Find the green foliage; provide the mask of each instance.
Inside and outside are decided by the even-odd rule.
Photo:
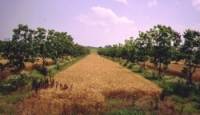
[[[161,83],[160,81],[158,85],[165,90],[167,96],[168,95],[173,95],[171,94],[176,95],[184,98],[188,98],[188,96],[191,100],[195,101],[194,100],[197,102],[200,102],[198,95],[200,94],[199,89],[199,84],[197,83],[191,83],[193,84],[188,83],[188,81],[185,82],[185,81],[179,79],[174,81],[168,81],[163,79]]]
[[[21,74],[19,75],[15,75],[8,77],[10,78],[0,83],[0,92],[4,95],[9,94],[13,92],[18,90],[20,88],[28,84],[28,79],[29,79],[27,75],[25,74]]]
[[[200,62],[200,36],[200,32],[192,30],[186,30],[184,33],[183,38],[184,36],[184,43],[181,47],[180,50],[185,60],[185,66],[182,71],[183,73],[188,75],[189,81],[191,84],[192,82],[192,77],[195,72],[196,72],[196,68],[199,66]]]
[[[28,54],[27,56],[25,49],[24,51],[25,43],[24,45],[23,41],[15,42],[17,41],[9,41],[7,44],[6,48],[5,46],[5,52],[4,50],[3,57],[7,59],[8,59],[8,63],[6,65],[11,68],[14,68],[15,72],[15,73],[19,73],[20,69],[26,68],[25,67],[25,63],[24,63],[27,59],[28,61]]]
[[[151,42],[152,48],[150,56],[154,58],[153,59],[151,62],[153,62],[154,65],[159,66],[159,75],[161,75],[161,63],[164,64],[166,69],[167,69],[167,65],[171,63],[170,62],[172,57],[173,51],[172,53],[174,47],[178,47],[179,46],[181,41],[181,37],[180,34],[172,29],[170,28],[172,27],[167,27],[162,25],[158,25],[156,26],[155,26],[147,32],[150,36],[152,38]]]
[[[188,102],[190,103],[186,103],[184,106],[184,112],[189,112],[191,114],[196,114],[194,113],[199,114],[199,110],[198,107],[199,109],[199,104],[198,104],[194,102]]]
[[[200,110],[200,104],[195,104],[194,107],[198,110]]]
[[[8,59],[7,67],[14,68],[14,72],[17,73],[19,73],[21,69],[25,68],[25,64],[24,63],[28,61],[33,62],[34,62],[36,55],[37,50],[37,46],[35,41],[34,36],[37,33],[33,30],[29,29],[27,25],[18,24],[18,28],[13,29],[13,34],[12,39],[8,41],[4,41],[4,46],[2,49],[2,56],[7,59]]]
[[[1,63],[0,64],[0,72],[3,72],[5,69],[6,65]]]
[[[146,115],[147,111],[146,110],[138,109],[126,108],[124,109],[118,110],[114,110],[108,113],[108,115]]]
[[[56,64],[56,68],[58,71],[61,67],[60,66],[60,64]]]
[[[127,66],[128,63],[126,61],[123,65],[123,66]]]
[[[137,56],[138,48],[137,50],[135,39],[134,41],[133,37],[130,37],[130,39],[126,40],[125,41],[124,49],[125,53],[124,51],[125,55],[122,55],[126,57],[123,57],[127,60],[133,62],[131,63],[135,63],[136,59],[137,61]]]
[[[200,92],[196,93],[198,92],[190,92],[190,100],[194,102],[196,102],[200,104],[200,95],[199,97]]]
[[[174,63],[179,63],[177,62],[183,59],[184,59],[183,54],[181,52],[180,47],[172,47],[171,51],[172,49],[172,56],[171,60],[173,61],[177,61]]]
[[[140,66],[139,71],[141,74],[142,75],[147,79],[152,80],[160,80],[159,76],[157,71],[148,71],[143,69],[143,67],[141,67]]]
[[[187,103],[188,100],[184,99],[185,98],[178,95],[171,95],[171,99],[176,102],[179,103],[183,103],[181,104]]]
[[[43,76],[47,76],[48,72],[47,67],[42,67],[37,69]]]
[[[138,71],[141,73],[145,71],[144,67],[140,67]]]
[[[147,33],[141,32],[139,32],[139,38],[136,39],[136,47],[138,48],[137,59],[138,62],[143,62],[142,70],[146,69],[145,68],[145,62],[149,60],[150,56],[149,56],[152,49],[152,42],[151,44],[152,39],[148,33],[146,32]]]
[[[129,64],[127,68],[130,69],[133,67],[133,64]]]
[[[19,74],[21,70],[25,69],[25,62],[30,62],[34,63],[36,59],[38,56],[42,58],[43,62],[42,68],[43,67],[44,69],[45,65],[45,59],[47,58],[51,58],[56,64],[58,58],[64,58],[64,56],[68,56],[69,55],[75,57],[85,55],[90,53],[89,49],[86,48],[80,45],[73,42],[73,38],[69,35],[67,35],[67,32],[58,32],[54,30],[47,30],[43,28],[38,27],[36,31],[31,29],[26,25],[19,24],[17,28],[13,29],[13,35],[11,40],[4,41],[0,41],[0,56],[6,59],[8,59],[8,64],[7,62],[6,66],[2,66],[2,63],[0,66],[1,71],[2,71],[6,68],[12,68],[12,72],[15,73]],[[45,71],[41,73],[45,74]]]
[[[125,40],[125,45],[120,44],[107,47],[103,48],[99,48],[97,53],[100,55],[106,56],[114,58],[119,58],[126,59],[128,63],[130,60],[130,62],[135,63],[135,62],[137,59],[137,55],[138,49],[134,46],[136,46],[135,39],[134,41],[133,37],[129,38],[131,39]]]
[[[179,82],[174,83],[173,88],[173,93],[177,95],[179,95],[183,97],[188,97],[189,95],[189,93],[192,88],[192,86],[189,86],[189,87],[184,83],[186,82],[177,81]]]

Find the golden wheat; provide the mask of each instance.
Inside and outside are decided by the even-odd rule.
[[[108,110],[106,102],[106,99],[111,98],[130,99],[133,95],[137,95],[137,97],[141,97],[145,95],[154,96],[159,96],[162,90],[154,84],[140,76],[122,67],[118,64],[111,61],[103,58],[95,54],[91,54],[77,63],[65,70],[57,74],[54,79],[58,82],[62,84],[66,84],[69,86],[73,85],[72,89],[61,90],[55,86],[52,88],[42,89],[36,94],[33,92],[32,96],[24,100],[22,105],[18,109],[20,114],[27,114],[25,115],[34,114],[47,114],[51,115],[58,114],[69,114],[74,113],[89,114],[87,113],[94,114],[99,113],[103,111],[107,111]]]

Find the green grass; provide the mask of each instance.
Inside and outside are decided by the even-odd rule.
[[[24,98],[28,97],[29,96],[29,92],[24,92],[22,93],[18,93],[10,95],[5,95],[0,97],[0,103],[5,102],[3,103],[11,104],[15,104],[20,101]]]
[[[184,112],[193,113],[200,113],[199,111],[200,107],[199,109],[200,105],[200,104],[199,104],[195,102],[191,102],[184,104],[184,111],[183,109]]]
[[[110,99],[108,100],[109,104],[114,105],[112,104],[117,104],[118,101],[115,99]]]
[[[125,108],[123,109],[118,110],[120,109],[116,110],[114,110],[109,112],[108,115],[146,115],[148,112],[149,115],[154,114],[145,110],[140,109],[126,108]]]
[[[97,53],[98,49],[99,48],[88,48],[90,49],[90,53]]]
[[[15,115],[15,111],[13,107],[11,106],[6,106],[4,107],[0,107],[0,115]]]
[[[178,103],[182,103],[183,104],[188,102],[188,100],[183,98],[183,97],[175,95],[171,95],[170,98],[174,101]]]
[[[193,92],[191,92],[190,95],[191,102],[192,101],[200,103],[200,95],[198,95]]]
[[[23,100],[23,99],[28,97],[30,93],[28,92],[30,91],[24,91],[23,93],[17,92],[14,93],[16,94],[8,95],[1,95],[0,98],[0,114],[13,115],[15,114],[16,108],[15,108],[17,104],[18,103]]]

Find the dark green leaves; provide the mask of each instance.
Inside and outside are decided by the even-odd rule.
[[[196,69],[200,63],[200,36],[200,32],[193,30],[186,30],[184,33],[183,38],[184,36],[184,41],[185,41],[183,45],[182,45],[180,50],[185,60],[185,66],[182,71],[183,73],[188,74],[189,81],[191,84],[192,80],[192,75],[195,73]]]

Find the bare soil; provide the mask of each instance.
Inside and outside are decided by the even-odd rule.
[[[23,101],[18,107],[18,113],[25,115],[56,115],[61,114],[59,115],[78,114],[105,114],[105,112],[109,111],[117,107],[123,107],[132,106],[132,99],[135,94],[138,100],[146,99],[146,97],[153,97],[151,98],[159,97],[161,93],[161,89],[157,86],[139,75],[134,73],[129,70],[124,68],[116,63],[99,56],[96,54],[91,54],[86,57],[75,64],[59,73],[54,77],[55,81],[62,85],[67,84],[68,88],[67,90],[61,90],[59,84],[57,88],[55,84],[53,88],[41,89],[38,93],[32,92],[31,96],[23,100]],[[120,103],[121,105],[112,106],[109,102],[110,99],[114,99],[125,100],[126,103]]]

